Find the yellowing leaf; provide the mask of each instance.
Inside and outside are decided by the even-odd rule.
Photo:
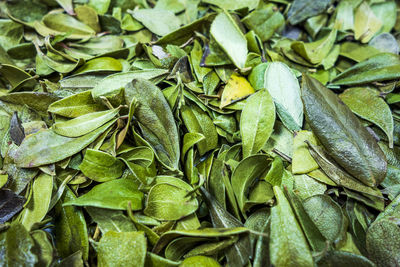
[[[312,132],[306,131],[299,131],[294,138],[293,145],[292,171],[295,174],[304,174],[312,171],[318,169],[319,166],[311,155],[305,142],[305,139],[314,144],[317,145],[317,140]]]
[[[221,97],[221,102],[220,107],[221,109],[255,92],[254,88],[251,85],[245,78],[236,74],[233,74],[228,81],[227,85],[225,87]]]
[[[374,35],[381,29],[382,23],[375,15],[368,4],[364,1],[357,9],[355,13],[355,18],[354,31],[356,40],[358,40],[363,43],[369,42]]]

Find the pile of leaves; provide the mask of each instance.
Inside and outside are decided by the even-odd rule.
[[[399,56],[400,24],[397,15],[400,5],[394,1],[370,0],[240,0],[7,0],[0,3],[0,266],[271,266],[400,266],[400,60]]]

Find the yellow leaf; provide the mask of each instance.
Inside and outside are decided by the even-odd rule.
[[[247,79],[243,77],[236,74],[232,74],[232,75],[228,81],[227,85],[226,85],[222,94],[220,107],[221,109],[255,92],[254,88],[251,85],[247,80]]]
[[[382,27],[382,23],[375,15],[368,4],[364,1],[357,9],[355,15],[355,23],[354,27],[355,39],[361,41],[361,43],[368,43],[371,39]]]

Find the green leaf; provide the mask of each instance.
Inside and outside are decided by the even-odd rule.
[[[281,190],[278,186],[274,186],[274,191],[277,201],[277,205],[272,208],[271,213],[270,240],[269,247],[271,264],[278,267],[289,266],[314,266],[313,259],[307,243],[307,241],[297,220],[296,219],[288,201]]]
[[[2,255],[0,258],[0,265],[5,266],[21,266],[32,267],[36,264],[38,260],[37,256],[33,252],[34,242],[29,233],[23,225],[18,223],[13,223],[7,231],[0,233],[0,255]]]
[[[264,174],[269,166],[270,159],[265,155],[253,155],[244,159],[239,163],[235,169],[232,174],[231,181],[233,190],[237,199],[238,205],[244,216],[245,216],[245,209],[244,211],[245,204],[248,198],[247,196],[249,192],[249,190],[255,182],[258,179]]]
[[[84,157],[82,162],[79,167],[83,174],[89,178],[98,182],[104,182],[112,180],[121,177],[125,167],[122,161],[119,160],[113,156],[107,153],[103,152],[99,150],[87,149]]]
[[[151,82],[141,79],[136,79],[126,85],[125,94],[126,101],[129,103],[135,99],[139,104],[137,108],[135,109],[134,114],[137,119],[144,138],[147,140],[155,151],[157,156],[161,163],[172,170],[176,170],[179,168],[180,152],[180,145],[177,127],[171,110],[165,98],[160,89]]]
[[[66,257],[80,250],[84,260],[88,259],[89,250],[88,231],[84,215],[80,209],[75,207],[66,207],[62,205],[63,202],[74,201],[76,198],[73,192],[67,187],[60,201],[55,207],[55,225],[54,234],[57,241],[56,246],[58,254],[62,257]]]
[[[375,196],[380,197],[380,192],[378,189],[370,187],[361,182],[355,178],[345,171],[333,161],[329,155],[320,147],[314,145],[308,142],[309,147],[311,148],[310,152],[313,157],[318,164],[327,176],[338,185],[342,186],[349,189],[366,194],[371,196]]]
[[[102,183],[95,186],[87,193],[75,199],[72,199],[64,203],[63,206],[89,206],[93,207],[113,209],[118,210],[126,210],[129,201],[131,202],[133,211],[142,209],[143,193],[138,190],[135,184],[132,180],[128,179],[117,179]]]
[[[173,12],[167,10],[157,9],[138,9],[131,12],[132,16],[141,23],[152,32],[160,36],[164,36],[178,29],[181,23],[178,17],[175,16]]]
[[[20,24],[7,19],[2,19],[0,22],[0,45],[6,50],[7,50],[19,44],[23,37],[23,25]]]
[[[396,3],[394,0],[390,0],[388,1],[374,3],[370,6],[372,10],[375,15],[382,23],[382,27],[379,32],[382,33],[390,32],[396,24],[397,14],[396,10],[395,12],[396,7]]]
[[[331,2],[330,0],[321,0],[316,2],[312,0],[295,0],[290,7],[290,8],[287,15],[288,15],[288,20],[290,24],[295,25],[301,22],[310,17],[312,17],[319,14],[324,12],[328,7]]]
[[[271,96],[266,89],[257,92],[249,97],[242,112],[240,122],[240,129],[243,145],[243,156],[244,158],[250,155],[258,153],[263,147],[271,135],[275,121],[275,106]]]
[[[97,13],[92,7],[88,6],[84,6],[78,5],[74,10],[78,19],[79,20],[84,23],[90,27],[96,32],[100,32],[101,28],[99,22],[99,18]],[[68,13],[72,16],[74,14]],[[66,0],[70,2],[72,1],[70,0]]]
[[[312,64],[318,64],[322,62],[328,55],[333,47],[336,40],[337,30],[333,29],[329,34],[317,41],[309,43],[305,43],[300,41],[296,41],[291,44],[291,48],[298,54]]]
[[[143,266],[146,258],[147,243],[143,232],[119,232],[109,231],[101,238],[97,247],[98,257],[98,266]]]
[[[199,143],[201,141],[205,139],[205,137],[203,134],[195,132],[191,133],[186,133],[184,136],[182,149],[181,156],[182,161],[189,150],[191,148],[195,145]]]
[[[243,22],[249,29],[254,31],[260,38],[262,42],[264,42],[271,38],[275,32],[281,29],[285,22],[284,16],[278,11],[274,11],[274,6],[269,6],[264,9],[258,9],[252,12],[248,15],[242,20]]]
[[[55,13],[51,14],[47,14],[43,19],[41,23],[45,28],[50,30],[52,34],[56,35],[68,33],[68,38],[74,38],[80,39],[90,37],[94,35],[95,31],[87,25],[79,21],[73,17],[65,14],[59,13]],[[44,31],[40,30],[43,28],[35,28],[42,36],[47,36]],[[36,23],[35,26],[39,24],[40,23]]]
[[[386,174],[386,158],[371,134],[364,128],[360,122],[347,106],[342,103],[336,95],[316,80],[307,76],[303,76],[302,93],[302,98],[304,105],[307,122],[309,123],[313,132],[334,160],[349,173],[368,186],[376,186],[383,180]]]
[[[337,243],[341,239],[346,238],[342,235],[344,235],[346,231],[346,224],[344,216],[340,207],[337,203],[332,200],[329,196],[325,195],[316,195],[308,198],[303,201],[303,205],[305,210],[325,238],[333,243]]]
[[[108,231],[121,232],[128,232],[135,231],[136,229],[134,224],[128,217],[124,215],[122,211],[119,211],[107,209],[92,207],[86,207],[85,209],[89,214],[92,219],[96,222],[100,229],[103,234],[107,233]]]
[[[400,78],[400,60],[398,56],[390,53],[380,53],[365,60],[347,69],[341,73],[332,80],[332,85],[353,85],[392,80]]]
[[[234,227],[232,228],[207,228],[188,230],[175,230],[169,231],[163,234],[153,249],[153,253],[158,253],[170,242],[175,239],[179,237],[192,237],[215,238],[221,238],[233,236],[247,233],[250,231],[244,227]]]
[[[204,140],[199,141],[196,145],[199,151],[200,155],[204,155],[208,151],[216,148],[218,144],[218,136],[215,125],[209,116],[202,110],[198,106],[194,105],[183,105],[180,110],[181,112],[181,116],[186,127],[190,133],[196,133],[200,134],[204,136]]]
[[[146,202],[146,207],[144,211],[145,214],[159,220],[178,220],[189,215],[193,213],[197,210],[198,206],[198,202],[192,195],[188,195],[189,191],[182,187],[166,183],[157,184],[150,189]]]
[[[231,16],[231,15],[226,12],[218,14],[214,20],[211,26],[210,32],[217,42],[236,66],[240,69],[244,69],[248,52],[247,47],[247,41],[245,37]]]
[[[264,84],[264,88],[266,88],[272,97],[276,106],[276,109],[279,116],[284,125],[290,130],[300,130],[303,123],[303,107],[300,96],[300,87],[297,79],[291,70],[285,63],[277,62],[271,62],[268,66],[265,72]]]
[[[36,84],[35,77],[33,77],[28,73],[21,69],[13,65],[5,64],[0,64],[0,74],[5,77],[5,78],[9,83],[11,86],[11,90],[9,91],[16,91],[23,88],[27,87],[28,88],[32,87]]]
[[[249,10],[255,9],[258,4],[258,1],[256,0],[247,0],[237,1],[233,2],[229,0],[202,0],[202,2],[214,5],[220,7],[221,9],[232,10],[236,10],[244,8],[249,8]]]
[[[68,97],[66,97],[51,104],[48,108],[48,112],[50,112],[62,116],[70,118],[74,118],[91,113],[102,111],[105,109],[103,105],[95,102],[93,99],[90,91],[86,91],[74,94]]]
[[[53,125],[52,129],[56,134],[67,137],[79,137],[87,134],[97,129],[108,122],[114,119],[119,112],[119,109],[114,109],[86,114],[70,120],[62,122],[58,122]]]
[[[295,190],[301,199],[305,199],[309,197],[311,197],[318,194],[323,194],[327,189],[326,185],[312,178],[307,175],[303,174],[304,175],[295,175],[294,177],[294,181],[293,190]]]
[[[353,266],[368,267],[372,267],[377,266],[367,258],[363,256],[343,251],[330,251],[325,255],[323,256],[321,260],[318,261],[318,266],[324,267],[333,266],[346,266],[350,267]]]
[[[33,238],[35,245],[33,249],[33,251],[38,257],[38,261],[37,265],[42,266],[50,266],[53,261],[54,249],[48,237],[46,232],[42,230],[36,230],[31,232],[31,237]]]
[[[33,195],[28,202],[23,210],[20,215],[20,222],[26,229],[30,230],[34,224],[42,221],[46,215],[49,209],[49,205],[51,200],[53,187],[53,177],[49,175],[43,173],[36,177],[33,183],[32,190]]]
[[[204,256],[195,256],[187,258],[179,265],[182,267],[189,267],[193,266],[202,267],[219,267],[221,266],[217,261],[212,258]]]
[[[77,70],[73,73],[76,74],[80,74],[88,72],[99,71],[122,71],[123,66],[119,60],[109,57],[101,57],[90,60],[87,62]]]
[[[355,23],[354,24],[354,32],[356,40],[360,40],[363,43],[368,43],[375,34],[380,30],[382,26],[382,22],[377,18],[372,10],[368,4],[368,3],[363,1],[358,7],[355,12],[354,19]]]
[[[378,220],[372,224],[369,228],[367,233],[366,244],[369,255],[372,260],[379,266],[397,266],[400,262],[400,255],[396,251],[400,251],[400,232],[398,224],[399,217],[389,217]]]
[[[240,229],[239,227],[243,227],[243,224],[229,213],[226,210],[214,197],[203,188],[201,188],[202,193],[205,198],[204,198],[207,205],[210,210],[210,214],[213,226],[222,229],[227,229],[237,227]],[[251,248],[250,239],[249,235],[243,235],[233,246],[226,250],[225,254],[227,259],[228,264],[231,266],[243,266],[247,264],[249,256],[252,254]]]
[[[0,100],[6,102],[12,103],[15,104],[26,105],[33,109],[37,111],[43,112],[47,112],[48,107],[53,103],[60,99],[56,96],[52,94],[43,92],[14,92],[16,93],[12,93],[0,96]]]
[[[351,88],[346,90],[341,94],[339,96],[340,98],[354,113],[362,118],[372,122],[382,129],[386,134],[388,138],[389,142],[389,147],[393,149],[393,132],[394,128],[393,119],[391,111],[389,107],[381,97],[379,97],[379,92],[373,89],[360,87],[355,88]]]
[[[130,82],[134,79],[138,79],[138,78],[151,80],[156,79],[168,73],[168,70],[158,69],[151,69],[147,70],[141,70],[131,71],[113,74],[108,76],[99,82],[91,91],[93,99],[98,100],[102,96],[106,96],[114,94],[118,90],[123,87],[129,82]]]
[[[52,130],[44,130],[26,137],[13,156],[14,160],[18,167],[30,168],[44,165],[56,162],[62,160],[79,152],[91,143],[112,125],[113,125],[115,121],[111,121],[103,126],[87,134],[77,138],[63,137],[65,136],[58,135]]]
[[[311,248],[315,251],[322,252],[327,246],[326,242],[326,238],[322,235],[320,231],[315,224],[306,211],[303,205],[301,198],[297,194],[290,190],[286,190],[285,192],[298,221],[301,226]]]
[[[340,45],[340,55],[347,58],[351,59],[357,62],[360,62],[365,60],[378,54],[382,53],[382,52],[373,47],[369,45],[350,42],[345,42]]]

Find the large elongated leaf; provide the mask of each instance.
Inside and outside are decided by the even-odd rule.
[[[387,163],[384,154],[373,137],[362,125],[358,119],[345,104],[342,103],[336,95],[315,79],[305,75],[303,76],[302,97],[307,121],[310,125],[314,133],[324,146],[332,158],[343,168],[359,180],[369,186],[376,186],[383,180],[386,174]]]
[[[297,78],[285,63],[278,62],[274,62],[269,64],[265,72],[264,83],[264,88],[266,88],[272,97],[274,101],[278,115],[286,127],[291,130],[300,130],[303,123],[303,106],[300,95],[300,87]]]
[[[232,18],[227,12],[222,12],[216,17],[211,26],[210,32],[217,42],[222,48],[235,65],[239,68],[244,68],[245,66],[248,51],[247,46],[247,41],[245,37],[238,26]]]
[[[134,114],[140,124],[143,136],[148,141],[155,151],[157,156],[162,163],[169,168],[174,169],[178,169],[180,154],[180,145],[177,127],[171,110],[168,103],[160,89],[152,83],[146,80],[140,79],[136,79],[126,85],[125,94],[126,101],[129,103],[134,99],[138,101],[138,106],[135,110]]]
[[[242,137],[243,147],[243,157],[258,153],[263,147],[271,135],[275,121],[275,107],[271,95],[265,90],[261,90],[249,97],[242,112],[240,122],[240,132]]]
[[[94,141],[94,140],[111,126],[116,121],[112,121],[86,135],[76,138],[65,137],[57,134],[52,130],[45,130],[29,136],[24,139],[24,140],[13,156],[15,162],[19,167],[30,168],[53,163],[64,159],[77,153]]]
[[[273,265],[278,267],[301,266],[314,266],[313,259],[305,237],[299,224],[296,219],[288,201],[279,186],[274,186],[274,192],[277,199],[277,206],[273,207],[271,212],[270,249],[270,258]]]
[[[400,76],[400,60],[398,56],[390,53],[380,53],[361,62],[355,65],[341,73],[333,79],[333,85],[351,85],[364,84],[379,81],[384,81],[398,79]]]

